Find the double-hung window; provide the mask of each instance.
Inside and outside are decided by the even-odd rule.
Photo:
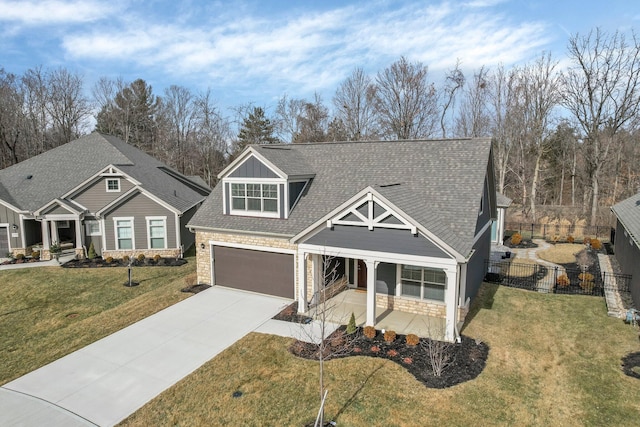
[[[278,213],[278,191],[277,184],[251,183],[231,183],[231,206],[232,210],[239,211],[273,213]]]
[[[166,249],[167,245],[166,230],[166,217],[146,217],[147,222],[148,234],[149,241],[148,241],[150,249]]]
[[[402,295],[415,298],[427,300],[444,301],[446,280],[446,275],[443,270],[409,265],[402,265],[401,272]]]
[[[117,250],[135,249],[134,234],[134,229],[133,218],[114,218],[115,235],[116,241],[116,246]]]
[[[109,192],[120,192],[120,179],[118,178],[109,178],[107,179],[106,180],[106,191]]]

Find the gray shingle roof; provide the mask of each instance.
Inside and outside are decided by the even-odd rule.
[[[502,208],[507,208],[511,205],[512,201],[513,200],[509,198],[503,194],[499,192],[496,192],[496,201],[497,207]]]
[[[18,208],[33,212],[52,200],[61,197],[112,164],[140,182],[142,187],[179,211],[185,211],[204,198],[205,191],[198,189],[185,178],[183,182],[163,172],[162,168],[168,168],[164,164],[136,148],[113,136],[92,133],[0,171],[0,188],[4,188],[5,193],[0,192],[0,197]]]
[[[640,247],[640,193],[635,195],[618,203],[611,208],[616,216],[639,247]]]
[[[479,204],[490,159],[491,144],[489,139],[464,139],[460,140],[392,141],[341,143],[299,144],[283,145],[286,149],[278,149],[254,146],[258,152],[279,167],[281,163],[292,169],[296,160],[303,159],[307,174],[316,174],[311,185],[286,220],[224,215],[222,209],[222,183],[218,185],[190,222],[189,226],[261,233],[271,233],[291,237],[301,232],[367,186],[373,187],[392,203],[464,256],[468,255],[472,248]]]

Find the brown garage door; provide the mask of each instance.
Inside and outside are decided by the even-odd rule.
[[[214,246],[213,250],[214,256],[213,262],[214,284],[245,290],[294,299],[294,254],[284,254],[218,246]]]

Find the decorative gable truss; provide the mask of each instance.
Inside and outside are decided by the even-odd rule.
[[[400,229],[410,230],[412,234],[417,235],[417,228],[395,212],[386,204],[372,193],[367,193],[365,197],[359,200],[327,221],[327,227],[331,228],[335,225],[357,226],[366,227],[370,230],[377,228]]]

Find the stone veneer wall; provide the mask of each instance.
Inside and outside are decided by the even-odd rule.
[[[291,244],[287,238],[283,239],[250,235],[237,234],[203,231],[198,230],[196,233],[196,249],[197,279],[199,284],[210,284],[211,278],[211,249],[209,243],[210,240],[232,243],[283,249],[293,250],[297,249],[296,245]],[[294,257],[296,271],[297,269],[297,255]],[[205,244],[205,249],[201,250],[201,244]],[[297,278],[297,270],[296,272],[296,280]]]
[[[376,294],[376,306],[385,309],[392,309],[415,314],[426,315],[433,317],[444,318],[446,317],[446,307],[444,303],[427,302],[414,299],[382,294]]]
[[[131,257],[136,258],[140,254],[144,254],[146,258],[152,258],[156,255],[159,255],[164,258],[180,258],[182,254],[180,249],[150,249],[128,250],[102,250],[102,258],[111,257],[115,259],[122,259],[125,255]]]

